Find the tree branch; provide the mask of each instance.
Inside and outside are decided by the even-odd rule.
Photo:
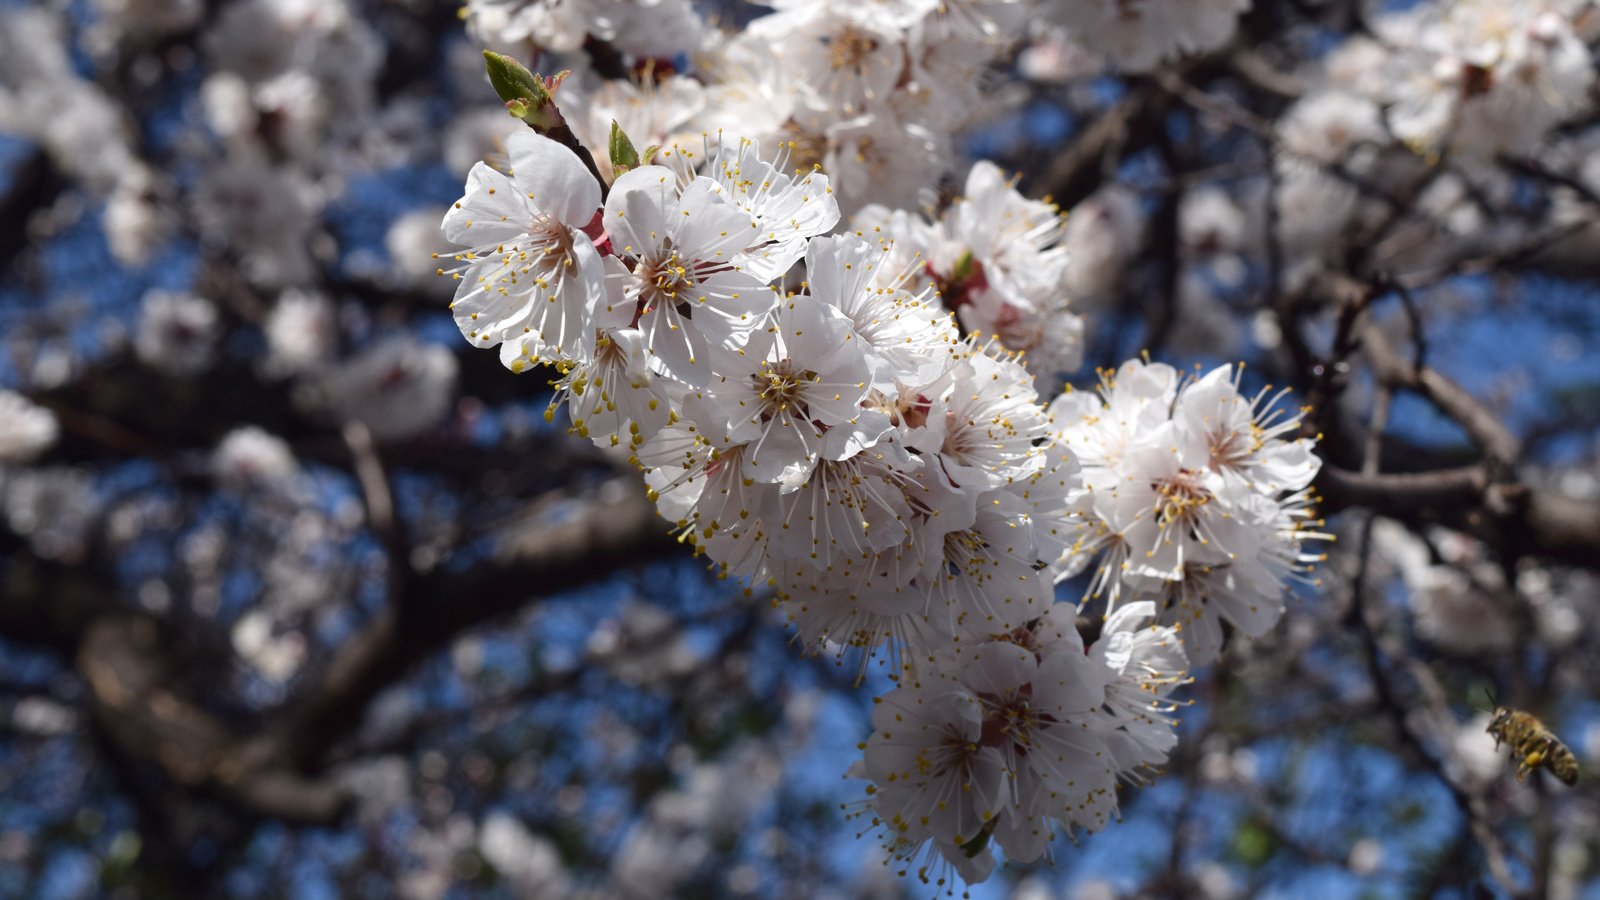
[[[1391,346],[1380,328],[1370,324],[1361,333],[1362,346],[1373,366],[1375,377],[1388,385],[1413,391],[1428,399],[1446,415],[1459,424],[1487,455],[1504,466],[1515,465],[1521,454],[1520,442],[1492,411],[1457,383],[1433,369],[1405,361]]]
[[[1474,837],[1485,852],[1493,878],[1513,896],[1524,896],[1510,869],[1510,851],[1489,823],[1483,798],[1453,778],[1441,759],[1430,750],[1424,737],[1415,727],[1407,711],[1410,707],[1397,696],[1384,664],[1385,655],[1394,656],[1396,648],[1383,648],[1378,630],[1368,610],[1366,585],[1376,516],[1369,514],[1363,522],[1358,557],[1358,567],[1351,583],[1351,603],[1349,619],[1361,642],[1369,676],[1382,708],[1387,714],[1400,741],[1450,792]],[[1448,715],[1448,710],[1435,710],[1436,714]],[[1398,655],[1404,657],[1403,649]]]
[[[632,477],[604,484],[595,500],[556,522],[535,512],[524,522],[502,529],[484,561],[461,570],[446,565],[414,577],[404,595],[343,645],[330,664],[267,726],[263,739],[271,746],[268,756],[282,756],[303,767],[314,766],[327,751],[359,725],[366,707],[381,691],[465,631],[521,609],[532,596],[547,596],[611,575],[620,560],[638,563],[682,551]]]
[[[595,494],[543,505],[520,521],[499,528],[484,559],[463,569],[446,566],[406,579],[404,593],[338,651],[331,664],[255,735],[242,734],[185,696],[177,664],[154,616],[124,608],[109,577],[90,566],[67,566],[36,558],[15,538],[5,540],[12,552],[0,584],[0,633],[54,649],[73,661],[90,692],[94,721],[117,754],[153,766],[172,782],[193,791],[213,793],[249,813],[300,823],[328,823],[341,815],[349,798],[330,781],[306,775],[329,748],[357,727],[370,700],[466,630],[522,608],[532,596],[548,596],[614,573],[620,559],[636,563],[682,551],[632,477],[607,482]]]
[[[1155,137],[1168,103],[1167,95],[1147,83],[1135,87],[1084,129],[1064,151],[1057,155],[1043,175],[1037,179],[1034,194],[1044,194],[1063,209],[1069,209],[1090,195],[1102,184],[1108,166],[1131,149],[1144,147]]]
[[[33,153],[12,169],[9,189],[0,200],[0,272],[6,271],[14,259],[29,245],[28,227],[33,213],[50,206],[67,188],[68,182],[43,148],[37,148]]]
[[[155,619],[132,612],[97,617],[86,629],[75,663],[89,688],[95,721],[121,753],[156,765],[173,781],[191,789],[214,789],[253,812],[294,823],[321,824],[334,820],[347,802],[343,792],[331,782],[303,778],[270,760],[250,757],[228,727],[173,690],[171,666],[160,640]]]

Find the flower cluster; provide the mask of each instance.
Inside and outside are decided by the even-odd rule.
[[[1064,27],[1072,40],[1100,52],[1123,71],[1148,71],[1160,63],[1186,53],[1202,52],[1222,46],[1234,35],[1239,14],[1252,6],[1250,0],[1071,0],[1041,4],[1041,12],[1052,22]]]
[[[1144,783],[1144,771],[1163,762],[1176,742],[1168,693],[1184,680],[1185,658],[1173,629],[1150,626],[1155,606],[1147,602],[1124,606],[1106,620],[1101,636],[1086,653],[1070,605],[1057,604],[1029,625],[976,646],[929,678],[914,681],[875,701],[872,734],[856,773],[873,781],[863,812],[888,833],[891,849],[925,881],[946,884],[942,871],[950,867],[968,883],[986,880],[996,863],[987,846],[997,844],[1009,860],[1026,863],[1045,857],[1056,829],[1098,831],[1116,815],[1118,781]]]
[[[1487,162],[1500,153],[1527,153],[1539,147],[1552,127],[1588,107],[1595,73],[1586,41],[1593,39],[1597,23],[1587,0],[1539,0],[1510,4],[1486,0],[1464,0],[1452,4],[1424,5],[1374,23],[1394,48],[1392,88],[1390,123],[1395,135],[1422,153],[1448,152]]]
[[[508,47],[527,40],[551,52],[566,53],[580,49],[590,36],[609,42],[625,52],[668,57],[697,49],[705,39],[703,25],[688,0],[469,0],[465,10],[472,29],[488,44]]]
[[[626,165],[605,194],[575,153],[542,134],[526,130],[507,139],[510,173],[479,163],[442,227],[462,249],[439,271],[458,280],[452,312],[464,335],[518,373],[546,365],[560,373],[548,418],[565,406],[575,432],[637,464],[662,515],[725,575],[766,585],[808,649],[887,663],[903,687],[884,698],[858,773],[872,783],[865,806],[901,859],[938,853],[971,881],[988,875],[990,837],[1014,860],[1038,859],[1057,827],[1099,829],[1116,810],[1115,785],[1159,764],[1174,741],[1167,693],[1186,671],[1182,626],[1155,623],[1212,602],[1256,634],[1277,615],[1282,580],[1300,565],[1298,529],[1314,464],[1307,443],[1279,439],[1299,423],[1241,399],[1226,370],[1181,389],[1171,369],[1135,365],[1107,397],[1120,416],[1095,416],[1071,393],[1047,410],[1018,349],[1059,370],[1076,366],[1077,323],[1065,309],[1066,257],[1056,208],[1022,198],[991,164],[974,167],[964,195],[934,222],[903,210],[867,209],[854,230],[831,235],[841,217],[829,177],[763,157],[757,140],[709,142],[702,153],[675,146],[660,153],[670,165]],[[1106,551],[1105,571],[1121,566],[1135,548],[1151,561],[1121,573],[1146,602],[1114,604],[1101,639],[1085,654],[1071,604],[1056,605],[1056,585]]]
[[[910,873],[979,881],[996,862],[1046,857],[1052,835],[1099,830],[1172,749],[1187,673],[1270,628],[1320,555],[1305,415],[1234,368],[1177,370],[1142,359],[1058,390],[1102,336],[1182,358],[1222,359],[1318,344],[1329,309],[1372,281],[1362,327],[1435,324],[1504,305],[1528,273],[1580,277],[1600,260],[1600,126],[1594,123],[1600,0],[1432,0],[1342,5],[1212,0],[461,0],[466,39],[436,32],[456,9],[340,0],[93,0],[0,6],[0,129],[14,136],[17,260],[31,275],[11,297],[0,399],[0,528],[48,567],[115,571],[144,616],[206,619],[245,709],[294,701],[293,681],[395,595],[396,574],[518,567],[484,548],[566,517],[570,504],[507,520],[495,511],[549,485],[524,451],[555,452],[519,401],[482,382],[490,355],[458,371],[470,342],[556,389],[547,415],[637,476],[680,540],[796,636],[792,643],[883,693],[860,735],[850,808]],[[637,815],[596,819],[612,881],[564,867],[538,829],[591,815],[610,800],[570,784],[545,817],[489,816],[481,828],[431,802],[378,848],[411,894],[446,893],[467,862],[524,893],[673,893],[715,882],[730,893],[783,893],[788,879],[755,858],[782,843],[739,841],[781,778],[780,742],[807,743],[789,726],[697,763],[687,747],[664,748],[677,782]],[[1437,656],[1495,656],[1535,643],[1580,661],[1593,586],[1554,562],[1495,566],[1492,541],[1376,520],[1363,577],[1404,588],[1393,624]],[[620,684],[684,699],[715,695],[773,635],[708,645],[720,615],[693,629],[643,597],[621,604],[576,656],[567,632],[550,647],[555,668],[600,667]],[[484,91],[480,45],[537,63],[561,108],[507,141],[507,107]],[[602,709],[581,741],[605,771],[656,764],[659,748]],[[370,825],[413,803],[413,783],[482,774],[417,753],[377,761],[391,798]],[[1197,771],[1216,787],[1256,779],[1249,744],[1218,740]],[[427,303],[438,266],[460,280],[452,314],[467,342],[444,346]],[[475,638],[452,653],[461,685],[493,689],[501,668]],[[1569,496],[1595,492],[1580,470],[1521,465],[1520,479]],[[1316,648],[1320,624],[1304,615],[1253,666]],[[363,729],[392,733],[420,700],[391,690]],[[454,209],[434,189],[442,168],[472,180]],[[1565,330],[1549,346],[1556,363],[1583,349]],[[1362,877],[1376,864],[1362,841],[1346,861]],[[526,765],[484,783],[523,791]],[[1572,674],[1534,653],[1554,685]],[[152,388],[174,401],[145,417]]]
[[[800,168],[821,164],[829,171],[840,205],[848,212],[874,202],[914,208],[929,185],[950,168],[955,155],[951,137],[991,107],[980,95],[985,69],[1000,56],[1027,21],[1031,5],[1023,0],[895,0],[861,3],[844,0],[767,0],[773,9],[736,33],[707,27],[684,0],[469,0],[467,13],[474,29],[491,46],[509,47],[527,41],[548,52],[571,54],[587,38],[603,40],[648,74],[638,81],[610,77],[597,83],[581,55],[564,58],[578,73],[563,99],[563,111],[587,146],[603,146],[613,119],[640,145],[668,147],[706,132],[738,133],[769,147],[787,145]]]
[[[1270,387],[1251,397],[1239,392],[1241,369],[1224,365],[1197,379],[1185,380],[1172,367],[1133,360],[1113,373],[1103,373],[1099,393],[1068,392],[1050,404],[1057,439],[1081,464],[1082,488],[1070,501],[1085,529],[1068,553],[1063,572],[1072,575],[1097,563],[1089,591],[1115,608],[1128,601],[1151,601],[1180,633],[1191,663],[1204,664],[1218,656],[1226,625],[1252,638],[1270,629],[1282,613],[1284,582],[1305,575],[1321,557],[1302,550],[1305,539],[1326,539],[1312,513],[1310,485],[1320,466],[1309,438],[1285,439],[1300,432],[1301,412],[1284,412]]]
[[[967,332],[993,335],[1009,350],[1026,354],[1035,373],[1052,374],[1076,370],[1081,362],[1083,318],[1068,309],[1069,252],[1064,241],[1066,225],[1057,206],[1023,197],[995,164],[981,161],[971,168],[963,193],[933,223],[916,214],[871,205],[855,218],[857,228],[870,228],[875,237],[894,241],[897,256],[911,264],[919,256],[923,266],[915,275],[915,285],[933,287]]]
[[[1487,213],[1486,207],[1515,205],[1516,183],[1495,161],[1504,156],[1539,155],[1562,124],[1576,122],[1593,109],[1594,68],[1587,45],[1600,35],[1600,9],[1590,0],[1548,0],[1511,4],[1466,0],[1383,11],[1372,18],[1372,36],[1351,36],[1330,51],[1315,72],[1314,83],[1276,121],[1275,185],[1271,197],[1286,286],[1295,290],[1339,258],[1347,235],[1384,218],[1378,197],[1415,195],[1417,208],[1434,221],[1435,240],[1391,240],[1377,251],[1397,270],[1438,265],[1463,241],[1486,248],[1515,247],[1526,240],[1526,224]],[[1563,148],[1581,153],[1579,140]],[[1570,215],[1557,212],[1556,223]]]

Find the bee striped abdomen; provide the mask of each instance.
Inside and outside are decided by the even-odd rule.
[[[1514,759],[1518,760],[1517,781],[1522,781],[1529,771],[1541,767],[1547,768],[1560,780],[1571,787],[1578,780],[1578,769],[1575,756],[1567,746],[1536,717],[1526,712],[1501,707],[1496,709],[1492,720],[1487,730],[1496,740],[1497,749],[1502,741],[1510,746]]]

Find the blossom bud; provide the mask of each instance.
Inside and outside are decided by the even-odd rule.
[[[563,71],[553,76],[542,76],[534,74],[515,60],[505,55],[486,50],[483,53],[490,82],[512,116],[521,119],[536,130],[543,133],[563,125],[563,120],[554,100],[554,92],[571,72]]]

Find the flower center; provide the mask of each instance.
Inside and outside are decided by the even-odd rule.
[[[1038,713],[1031,708],[1033,688],[1031,682],[1005,694],[979,692],[985,713],[980,740],[980,745],[1004,749],[1009,745],[1020,755],[1025,755],[1032,742],[1032,731],[1039,724],[1054,721],[1052,717]]]
[[[538,214],[530,224],[528,233],[534,242],[545,247],[545,253],[570,251],[572,245],[570,233],[566,227],[548,215]]]
[[[1193,517],[1198,509],[1202,507],[1212,499],[1211,494],[1195,480],[1193,471],[1182,469],[1178,475],[1155,486],[1158,496],[1155,507],[1158,523],[1162,525],[1185,521]]]
[[[1486,67],[1464,62],[1462,68],[1461,90],[1463,98],[1468,99],[1488,93],[1494,88],[1494,71]]]
[[[918,774],[924,777],[943,775],[948,773],[966,771],[970,766],[981,745],[969,740],[956,729],[947,726],[943,741],[917,754],[916,759]]]
[[[836,70],[843,68],[859,68],[866,59],[879,48],[879,41],[873,35],[852,26],[848,26],[828,40],[831,67]]]
[[[634,274],[643,287],[639,296],[639,315],[646,313],[658,305],[664,304],[674,306],[686,302],[699,283],[692,268],[686,265],[676,252],[668,251],[644,257],[639,261]]]
[[[404,387],[412,380],[412,376],[408,368],[402,363],[397,362],[389,367],[379,376],[374,385],[377,390],[386,392],[398,390]]]
[[[784,125],[784,133],[787,138],[786,147],[790,164],[796,172],[809,171],[823,163],[828,147],[828,139],[824,133],[803,126],[792,118]]]
[[[1255,448],[1255,442],[1240,432],[1230,429],[1226,429],[1219,432],[1212,432],[1209,451],[1211,468],[1219,469],[1238,469],[1248,459]]]
[[[987,289],[988,280],[982,263],[974,257],[972,251],[968,248],[955,262],[948,273],[939,273],[930,261],[925,264],[927,271],[935,282],[947,308],[954,310],[972,301],[975,293]]]
[[[762,363],[760,370],[751,376],[757,393],[764,406],[762,416],[765,421],[781,413],[789,413],[797,418],[806,419],[808,412],[804,399],[805,384],[818,380],[818,375],[810,370],[797,373],[791,372],[789,361]]]

